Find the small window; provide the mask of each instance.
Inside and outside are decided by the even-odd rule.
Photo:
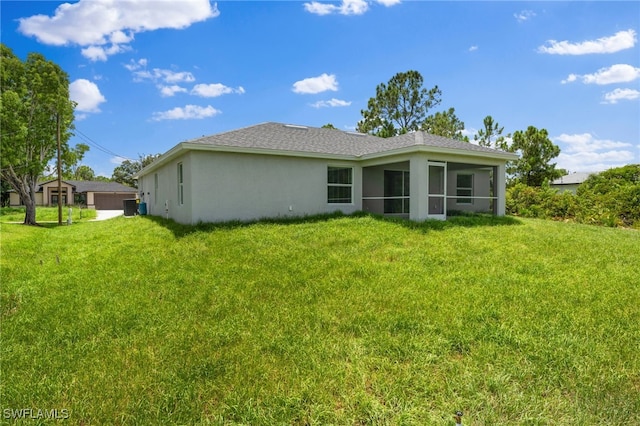
[[[337,167],[328,167],[328,203],[333,204],[352,204],[353,173],[353,168]]]
[[[178,163],[178,204],[183,206],[184,202],[184,192],[183,167],[183,163]]]
[[[457,195],[456,204],[473,204],[473,185],[473,174],[458,174],[456,184],[456,197]],[[462,197],[469,197],[467,198],[460,198]]]
[[[154,175],[154,193],[153,198],[154,204],[158,204],[157,203],[158,195],[157,197],[158,189],[158,175],[156,172]]]

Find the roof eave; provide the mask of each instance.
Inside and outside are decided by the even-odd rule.
[[[324,159],[339,161],[351,161],[358,160],[358,156],[345,154],[333,154],[317,152],[297,151],[263,148],[255,148],[231,146],[200,144],[202,143],[182,142],[170,150],[165,154],[139,172],[135,177],[136,179],[140,177],[148,174],[185,152],[190,151],[220,152],[233,153],[267,155]]]
[[[396,155],[408,154],[417,152],[468,156],[473,157],[495,159],[506,161],[518,160],[517,154],[500,151],[490,152],[467,150],[462,150],[454,148],[439,147],[424,145],[412,145],[405,147],[367,154],[360,156],[360,159],[366,160],[375,159]]]
[[[140,171],[134,178],[137,179],[152,172],[185,152],[190,151],[220,152],[294,157],[341,161],[355,161],[376,159],[398,155],[420,152],[455,155],[463,155],[473,157],[509,161],[518,159],[517,154],[509,153],[500,151],[488,152],[422,145],[414,145],[377,152],[360,155],[329,153],[305,151],[285,150],[280,149],[213,145],[189,142],[183,142],[178,144],[152,163]]]

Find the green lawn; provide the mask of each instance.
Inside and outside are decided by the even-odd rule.
[[[413,224],[364,216],[337,216],[282,223],[187,227],[148,217],[124,218],[66,226],[32,227],[1,223],[1,422],[16,409],[67,410],[69,424],[296,424],[454,425],[452,413],[462,409],[464,425],[551,425],[640,424],[640,232],[528,219],[458,217],[444,223]]]
[[[77,222],[86,221],[91,219],[95,219],[97,212],[94,210],[72,206],[73,207],[63,207],[62,212],[62,221],[65,225],[69,217],[69,208],[72,210],[72,223]],[[18,208],[10,207],[0,209],[0,222],[24,222],[25,214],[25,209],[22,207]],[[58,222],[58,207],[42,207],[38,206],[36,209],[36,222]]]

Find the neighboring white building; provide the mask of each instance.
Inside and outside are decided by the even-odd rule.
[[[557,189],[561,192],[569,191],[575,194],[578,188],[586,179],[594,173],[573,173],[561,177],[551,182],[550,186]]]
[[[413,220],[444,219],[453,211],[490,212],[497,215],[505,215],[505,163],[518,157],[513,154],[433,135],[420,131],[386,139],[359,133],[270,122],[180,143],[142,170],[138,177],[140,200],[146,204],[148,214],[167,217],[184,224],[309,215],[341,211],[348,214],[360,210],[380,214],[402,216]]]

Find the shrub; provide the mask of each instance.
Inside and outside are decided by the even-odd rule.
[[[506,195],[506,210],[508,214],[525,217],[562,220],[574,220],[581,223],[593,224],[613,227],[620,226],[640,228],[640,165],[630,165],[612,169],[590,176],[578,189],[576,194],[569,192],[559,193],[547,184],[540,187],[531,187],[522,183],[518,183],[508,188]]]
[[[522,183],[518,183],[507,189],[506,206],[507,213],[518,216],[535,218],[552,219],[571,219],[575,218],[578,204],[575,195],[569,192],[559,193],[547,184],[540,187],[534,187],[528,186]]]

